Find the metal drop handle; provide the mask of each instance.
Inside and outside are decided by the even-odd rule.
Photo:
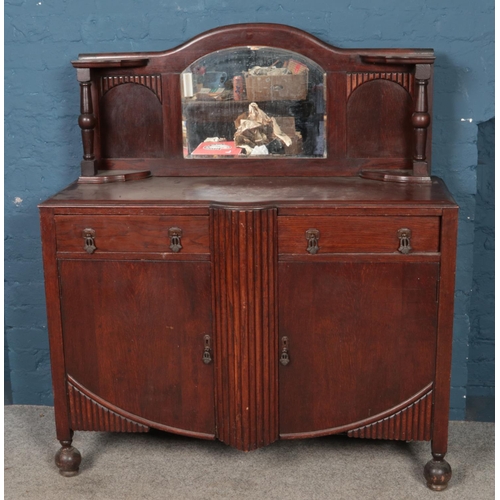
[[[91,228],[87,228],[83,230],[82,235],[84,239],[84,249],[87,253],[92,254],[97,248],[95,245],[95,232],[96,231]]]
[[[288,365],[290,361],[288,350],[289,341],[287,336],[283,336],[281,340],[282,340],[282,345],[280,359],[280,363],[284,366]]]
[[[211,338],[209,335],[205,335],[204,338],[204,350],[202,358],[204,363],[206,364],[210,364],[212,360],[211,353]]]
[[[408,254],[412,251],[411,242],[411,230],[407,228],[402,228],[398,230],[398,236],[400,243],[400,247],[399,245],[398,251],[403,254]]]
[[[319,250],[318,240],[320,239],[320,231],[316,229],[308,229],[305,234],[305,237],[307,242],[307,246],[306,248],[307,252],[313,255],[317,253]]]
[[[177,253],[183,248],[181,242],[182,233],[182,229],[181,229],[177,227],[172,227],[168,230],[168,234],[170,241],[170,249],[175,253]]]

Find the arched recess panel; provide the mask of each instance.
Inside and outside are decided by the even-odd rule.
[[[347,106],[347,136],[348,156],[354,158],[411,158],[412,133],[411,122],[412,108],[413,108],[411,96],[402,86],[397,83],[386,80],[379,79],[367,82],[358,87],[350,96]]]
[[[107,134],[102,134],[102,157],[107,158],[158,158],[163,157],[163,129],[162,106],[157,96],[149,89],[144,86],[133,83],[125,83],[117,86],[109,90],[102,98],[100,102],[100,112],[101,130],[105,130]]]

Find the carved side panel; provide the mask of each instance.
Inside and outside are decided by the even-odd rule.
[[[161,158],[163,154],[163,108],[156,95],[144,86],[131,83],[121,82],[124,84],[117,85],[110,89],[100,100],[100,129],[106,133],[101,134],[101,149],[103,158]]]
[[[427,441],[431,439],[432,411],[432,390],[419,399],[405,408],[392,415],[368,425],[351,430],[347,433],[349,437],[361,438],[400,440],[412,441],[411,440]]]
[[[347,153],[349,158],[407,158],[409,164],[412,157],[413,129],[411,118],[413,111],[413,103],[410,95],[405,88],[392,80],[379,78],[367,81],[353,91],[347,103]]]
[[[347,73],[347,99],[355,89],[364,83],[368,81],[380,79],[387,80],[397,83],[403,87],[413,98],[414,90],[414,75],[410,73],[392,72],[366,72],[362,73]]]
[[[113,87],[126,83],[135,83],[147,87],[156,95],[160,102],[162,102],[162,98],[161,75],[124,75],[120,76],[107,76],[101,77],[100,88],[100,98]]]
[[[149,431],[149,427],[135,422],[116,413],[93,400],[70,383],[68,383],[68,392],[70,408],[71,427],[73,430],[96,431],[119,432],[131,432],[140,433]]]
[[[211,225],[213,248],[213,279],[215,346],[215,354],[218,439],[241,450],[247,451],[267,445],[278,439],[278,398],[277,376],[278,356],[276,295],[276,209],[254,210],[223,209],[213,208],[211,212]]]

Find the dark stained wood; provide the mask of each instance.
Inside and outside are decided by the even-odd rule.
[[[413,126],[417,127],[418,150],[425,149],[422,114],[418,105],[412,122],[413,74],[421,74],[420,67],[431,68],[435,57],[431,49],[343,49],[331,46],[298,29],[274,24],[243,24],[211,30],[176,48],[162,52],[83,54],[73,64],[80,71],[87,71],[93,87],[101,89],[103,97],[99,103],[99,123],[96,132],[103,144],[96,161],[99,169],[135,169],[150,170],[160,176],[238,176],[258,175],[269,176],[296,175],[351,176],[368,169],[400,170],[412,168],[415,176],[429,175],[430,156],[424,164],[413,162]],[[180,74],[194,62],[206,55],[228,48],[259,45],[286,49],[311,59],[324,70],[326,85],[326,158],[309,158],[307,170],[301,158],[275,157],[265,159],[237,158],[211,161],[197,158],[183,158],[181,121],[194,119],[202,122],[206,113],[195,101],[183,116],[180,95]],[[164,100],[159,96],[162,121],[154,107],[138,89],[148,79],[159,84]],[[212,117],[217,116],[220,122],[232,122],[241,112],[244,102],[214,103],[226,113],[208,113]],[[112,99],[103,89],[115,81],[131,83],[121,86],[120,96]],[[427,100],[426,116],[432,117],[432,100]],[[432,68],[425,85],[432,89]],[[361,87],[352,85],[353,79],[364,83]],[[138,146],[142,144],[141,154],[137,154]]]
[[[70,421],[68,403],[66,396],[66,371],[63,347],[63,338],[60,308],[60,291],[56,255],[56,235],[55,222],[50,209],[40,209],[43,258],[47,315],[51,360],[52,382],[55,412],[56,433],[58,441],[67,441],[71,444],[72,434],[70,426]]]
[[[140,416],[149,421],[151,427],[167,426],[191,434],[213,436],[215,432],[213,364],[203,364],[204,335],[211,335],[210,263],[197,262],[145,262],[119,261],[115,262],[69,260],[58,263],[62,293],[61,305],[66,367],[68,375],[82,387],[99,397],[109,407]]]
[[[192,209],[194,205],[209,206],[215,204],[235,206],[266,206],[297,207],[299,213],[307,207],[314,207],[321,210],[331,207],[394,207],[398,206],[402,209],[415,209],[435,206],[454,206],[454,201],[442,180],[435,177],[430,185],[408,185],[392,183],[384,183],[356,178],[288,177],[273,178],[257,177],[234,178],[188,177],[174,178],[154,177],[135,182],[107,184],[102,186],[79,184],[73,184],[41,205],[49,207],[100,205],[147,205],[184,206],[186,210]]]
[[[129,68],[146,66],[148,62],[148,59],[132,58],[134,59],[106,59],[103,61],[96,60],[86,61],[82,60],[82,61],[77,60],[72,62],[73,67],[78,68],[103,68],[118,67],[122,68],[124,67]]]
[[[458,207],[443,210],[441,239],[442,257],[439,293],[438,334],[437,339],[434,405],[434,428],[432,442],[432,451],[435,459],[442,459],[447,452],[451,371],[454,299],[457,236],[458,214]]]
[[[446,460],[440,458],[431,460],[427,463],[424,469],[424,476],[427,482],[427,486],[434,491],[441,491],[447,488],[448,483],[451,479],[452,473],[450,465]]]
[[[75,447],[71,446],[71,440],[67,441],[61,441],[62,446],[56,454],[55,458],[55,462],[58,468],[61,475],[65,477],[70,477],[74,476],[78,474],[79,468],[81,461],[81,454]]]
[[[431,440],[432,424],[432,391],[428,391],[425,395],[389,416],[380,419],[376,421],[348,431],[347,436],[355,438],[384,439],[409,441],[414,440]]]
[[[347,119],[348,129],[347,134],[348,156],[352,158],[372,158],[388,157],[401,158],[408,157],[412,154],[411,145],[411,126],[412,102],[410,94],[403,86],[393,81],[379,78],[367,81],[357,87],[350,96],[347,107]]]
[[[283,262],[279,264],[279,337],[287,336],[289,340],[290,362],[287,366],[280,366],[280,433],[289,437],[302,437],[311,433],[334,433],[336,428],[358,428],[360,423],[371,416],[393,409],[427,387],[434,377],[436,346],[438,263],[360,263],[353,261],[338,263],[295,263]]]
[[[115,87],[122,84],[129,83],[141,85],[151,90],[157,97],[160,102],[162,102],[162,82],[161,75],[124,75],[101,76],[100,80],[100,98],[110,90]]]
[[[82,141],[84,154],[81,164],[82,176],[93,176],[96,172],[96,164],[94,150],[95,127],[97,122],[93,109],[92,84],[89,69],[77,69],[77,77],[80,84],[80,114],[78,122],[81,129]]]
[[[94,425],[99,422],[97,408],[100,408],[102,413],[106,410],[115,414],[115,421],[119,418],[126,420],[126,423],[121,422],[115,425],[115,430],[112,432],[134,432],[134,425],[137,431],[141,427],[148,428],[153,427],[163,431],[188,436],[202,439],[213,440],[215,435],[201,432],[191,431],[174,427],[149,420],[141,416],[133,414],[115,406],[82,386],[70,376],[68,376],[68,392],[71,386],[80,393],[81,397],[87,399],[86,407],[83,411],[81,406],[79,410],[75,404],[75,410],[79,412],[77,416],[79,423],[87,425]],[[107,420],[100,424],[111,425],[111,415]],[[93,411],[92,417],[84,411],[89,410],[90,405]]]
[[[279,254],[301,254],[305,256],[309,256],[306,250],[307,244],[305,233],[309,228],[314,228],[320,231],[319,246],[319,252],[314,257],[324,253],[335,253],[339,252],[350,253],[366,253],[389,252],[397,254],[400,244],[397,231],[401,228],[409,228],[412,233],[411,239],[412,253],[425,252],[439,252],[439,241],[440,221],[438,217],[357,217],[339,216],[335,217],[323,216],[295,216],[287,217],[283,216],[278,218],[278,238]]]
[[[276,294],[276,209],[251,210],[211,209],[211,216],[214,268],[213,290],[216,339],[217,407],[217,438],[240,450],[249,451],[269,444],[278,439],[277,335]]]
[[[102,97],[100,105],[101,111],[100,115],[101,129],[106,130],[106,134],[101,136],[102,157],[129,158],[143,157],[148,158],[157,158],[163,156],[163,126],[162,107],[158,97],[149,89],[142,85],[134,83],[125,83],[112,88]]]
[[[434,54],[432,49],[419,49],[416,53],[412,54],[405,50],[404,52],[385,55],[378,55],[373,52],[360,55],[360,59],[365,63],[376,64],[400,65],[405,64],[427,64],[434,61]]]
[[[379,180],[390,182],[410,183],[427,184],[432,182],[432,179],[426,175],[414,175],[413,171],[408,170],[404,170],[398,171],[399,170],[387,171],[367,170],[360,172],[360,177],[368,179]],[[425,164],[425,170],[428,166]]]
[[[432,459],[424,469],[429,488],[444,490],[452,473],[444,457],[447,450],[457,216],[457,206],[442,180],[430,176],[434,52],[430,49],[339,49],[295,28],[271,24],[244,24],[213,29],[176,48],[162,52],[85,54],[73,63],[82,86],[81,126],[84,149],[81,179],[40,205],[57,437],[62,444],[55,461],[63,475],[76,475],[82,456],[72,445],[73,431],[145,432],[152,428],[199,438],[220,440],[240,450],[252,450],[276,441],[339,433],[373,439],[432,440]],[[292,50],[323,68],[326,100],[314,119],[326,122],[326,157],[214,158],[184,159],[182,121],[218,120],[226,124],[249,103],[237,102],[212,103],[201,111],[198,103],[182,107],[180,74],[199,58],[228,48],[260,45]],[[286,101],[265,105],[270,114],[282,115],[290,103]],[[409,254],[403,237],[398,230],[411,230]]]
[[[271,177],[292,176],[296,177],[355,176],[365,169],[386,169],[390,171],[397,171],[410,168],[412,163],[410,158],[337,158],[330,156],[326,158],[307,158],[307,167],[304,169],[304,158],[287,157],[287,161],[277,158],[269,158],[265,163],[261,160],[249,157],[235,160],[226,159],[223,163],[217,159],[203,158],[186,159],[182,157],[179,142],[169,155],[169,160],[159,159],[143,159],[139,158],[129,159],[100,159],[99,164],[99,170],[118,170],[127,169],[150,170],[156,176],[197,176],[234,177],[265,176]],[[345,150],[345,136],[341,142],[332,146],[332,148]],[[339,136],[329,127],[328,134]],[[174,142],[171,137],[168,142]]]
[[[431,121],[431,117],[428,111],[429,110],[427,89],[431,75],[431,67],[427,64],[423,65],[419,63],[416,67],[415,81],[417,87],[414,114],[412,116],[412,123],[414,127],[415,135],[414,148],[414,163],[424,163],[426,159],[427,128],[429,127]],[[419,172],[420,175],[425,172]]]
[[[151,176],[151,171],[142,171],[116,171],[112,172],[108,171],[104,172],[98,172],[92,176],[80,176],[78,180],[79,183],[89,183],[98,184],[114,182],[124,182],[129,181],[140,180]]]
[[[208,217],[191,217],[179,216],[175,217],[161,216],[95,216],[91,217],[65,216],[55,216],[58,252],[70,252],[85,254],[84,246],[83,229],[92,228],[95,232],[95,244],[97,248],[94,253],[96,257],[102,252],[155,252],[174,253],[170,246],[168,232],[171,227],[180,227],[183,232],[181,239],[182,248],[177,255],[204,253],[209,253],[209,246]]]
[[[149,432],[149,427],[136,422],[125,416],[110,409],[96,401],[96,397],[91,397],[86,391],[78,388],[78,383],[69,381],[68,386],[68,397],[70,409],[71,421],[72,429],[77,430],[120,432]]]

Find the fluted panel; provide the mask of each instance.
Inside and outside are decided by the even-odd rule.
[[[162,101],[161,75],[124,75],[120,76],[105,76],[101,78],[100,94],[102,96],[112,88],[125,83],[133,83],[145,86],[151,90],[158,98],[161,103]]]
[[[391,72],[365,72],[361,73],[347,73],[347,96],[348,98],[355,89],[364,83],[372,80],[383,79],[391,81],[400,85],[404,88],[413,96],[414,90],[414,75],[409,73]]]
[[[431,439],[432,412],[432,389],[419,399],[396,413],[385,418],[367,425],[348,431],[348,437],[361,438],[415,441],[427,441]]]
[[[114,412],[93,400],[70,383],[68,383],[68,392],[70,408],[71,427],[73,430],[96,431],[121,432],[149,432],[149,427],[135,422]]]
[[[216,377],[217,427],[218,439],[238,449],[248,451],[269,444],[278,438],[277,364],[278,359],[276,286],[276,209],[226,209],[212,208],[211,219],[213,267],[214,329],[216,333],[214,340]]]

